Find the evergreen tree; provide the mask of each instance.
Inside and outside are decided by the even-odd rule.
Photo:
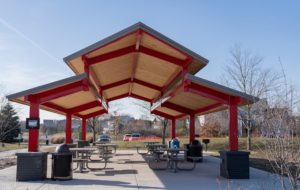
[[[7,103],[3,108],[0,113],[0,123],[1,121],[0,130],[0,140],[3,141],[9,142],[15,138],[19,136],[18,135],[21,131],[19,120],[19,117],[15,115],[18,113],[16,112],[10,103]]]

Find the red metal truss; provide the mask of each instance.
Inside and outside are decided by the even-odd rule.
[[[158,91],[161,91],[163,89],[160,87],[149,83],[136,79],[134,79],[134,83],[136,83],[144,86]]]
[[[172,120],[174,119],[174,116],[169,115],[165,113],[155,110],[150,112],[152,113],[151,114],[159,115],[159,116]]]
[[[89,90],[90,92],[99,103],[100,104],[104,107],[102,108],[105,108],[107,111],[107,107],[106,102],[101,99],[101,96],[100,98],[98,94],[97,94],[92,86],[89,86]]]
[[[108,89],[116,87],[122,85],[126,84],[131,82],[131,79],[129,78],[121,81],[120,81],[110,84],[103,86],[102,87],[103,90],[108,90]],[[134,79],[134,83],[136,83],[152,89],[159,91],[161,91],[161,87],[145,82],[137,79]]]
[[[190,92],[201,96],[207,98],[211,99],[224,104],[229,104],[229,99],[230,95],[224,93],[208,88],[207,87],[198,85],[199,84],[191,83],[187,88],[188,92]]]
[[[184,114],[180,114],[182,115],[175,116],[175,119],[180,119],[189,115]]]
[[[193,114],[193,110],[177,105],[169,102],[164,102],[166,103],[162,104],[162,107],[165,107],[172,110],[182,113],[189,115],[192,115]]]
[[[132,93],[131,96],[133,98],[139,99],[147,102],[151,102],[151,99],[148,99],[146,98]]]
[[[108,99],[108,103],[109,102],[120,99],[128,97],[128,93],[127,93],[125,94],[124,94],[111,98]]]
[[[85,115],[84,118],[87,119],[98,116],[103,114],[107,114],[108,113],[107,110],[104,109],[93,113],[92,113]]]
[[[159,59],[172,63],[179,66],[183,66],[184,62],[183,60],[176,58],[171,56],[154,50],[141,46],[140,48],[140,52],[147,55],[158,58]]]
[[[46,102],[42,104],[41,105],[52,109],[66,113],[70,112],[69,111],[69,110],[59,106],[51,103],[50,102]],[[81,118],[85,117],[81,115],[76,113],[71,114],[80,118]]]
[[[101,107],[103,105],[98,101],[94,101],[83,105],[78,106],[70,109],[70,112],[73,114],[81,112],[86,110],[91,109],[95,107],[99,107],[97,106]]]
[[[132,91],[133,85],[133,83],[132,83],[134,79],[136,67],[139,51],[140,46],[141,34],[141,29],[138,29],[137,32],[137,36],[136,43],[135,47],[134,56],[132,67],[131,76],[131,83],[129,89],[129,96],[130,96]]]
[[[39,103],[42,103],[55,99],[65,96],[81,91],[85,88],[82,81],[77,81],[79,82],[76,82],[69,84],[53,89],[33,95],[39,97]],[[30,101],[30,96],[32,95],[25,96],[25,101]]]
[[[225,106],[227,106],[222,103],[217,103],[212,105],[196,110],[194,110],[194,115],[200,114],[205,112],[220,108]]]
[[[91,65],[101,62],[118,57],[132,53],[135,51],[135,45],[133,46],[131,46],[121,49],[111,52],[104,54],[91,58],[87,58],[87,62],[90,66]]]
[[[129,77],[128,79],[127,79],[120,81],[110,84],[103,86],[102,87],[103,90],[108,90],[108,89],[116,87],[122,85],[126,84],[132,81],[131,80]]]

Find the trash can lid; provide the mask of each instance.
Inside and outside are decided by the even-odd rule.
[[[178,142],[178,139],[175,138],[171,140],[174,142]]]
[[[71,151],[69,149],[68,145],[64,144],[61,144],[56,147],[56,151],[54,152],[59,153],[70,153]]]
[[[191,144],[194,145],[201,145],[201,143],[197,140],[193,140]]]

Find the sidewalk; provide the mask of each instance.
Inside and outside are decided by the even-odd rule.
[[[236,189],[240,184],[245,188],[256,190],[261,188],[258,183],[261,181],[267,183],[267,172],[252,168],[250,168],[250,179],[238,180],[230,180],[220,177],[220,160],[221,159],[209,156],[204,156],[204,163],[198,163],[196,169],[192,171],[178,171],[178,173],[172,173],[170,170],[156,171],[151,170],[142,156],[131,150],[117,150],[117,155],[113,156],[106,169],[95,171],[84,170],[84,173],[79,173],[77,169],[73,174],[73,180],[65,181],[52,181],[49,179],[51,176],[51,168],[50,155],[48,158],[48,168],[47,175],[48,179],[43,181],[17,182],[15,181],[16,173],[16,167],[12,167],[4,170],[0,170],[0,185],[7,187],[12,186],[13,184],[21,186],[17,189],[56,189],[70,189],[74,190],[90,189],[88,190],[96,189],[115,190],[124,189],[128,190],[135,189],[159,190],[160,189],[185,190],[191,190],[195,189],[200,190],[205,190],[220,189],[216,177],[220,181],[221,189],[227,189],[228,183],[230,183],[232,189]],[[179,163],[181,167],[192,167],[192,163],[183,162],[185,163]],[[89,167],[99,167],[103,166],[103,163],[91,163]],[[152,163],[157,167],[163,167],[167,162],[159,162],[157,163]],[[270,189],[281,189],[279,180],[277,179],[276,187]],[[97,159],[97,155],[93,155],[93,159]],[[271,181],[266,185],[271,185],[272,181]]]

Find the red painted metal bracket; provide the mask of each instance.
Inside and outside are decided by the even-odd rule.
[[[52,109],[66,113],[70,112],[69,111],[69,110],[59,106],[51,103],[50,102],[46,102],[42,104],[41,105]],[[85,117],[79,114],[75,113],[73,114],[71,114],[80,118],[81,118]]]
[[[76,82],[66,85],[53,89],[43,92],[33,95],[39,97],[39,103],[42,103],[55,99],[72,94],[80,91],[84,90],[83,82],[81,81],[77,81],[79,82]],[[29,96],[25,96],[25,101],[29,101],[31,95],[27,95]]]
[[[199,84],[191,83],[187,88],[188,92],[190,92],[201,96],[207,98],[211,99],[224,104],[229,104],[229,99],[230,95],[225,94],[221,92],[208,88],[207,87],[198,85]]]
[[[94,101],[83,105],[78,106],[70,109],[70,111],[72,114],[81,112],[87,110],[97,107],[101,106],[100,107],[103,105],[98,101]]]
[[[174,116],[169,115],[165,113],[155,110],[150,112],[152,113],[151,114],[159,115],[159,116],[172,120],[174,119]]]
[[[85,115],[84,118],[88,119],[94,117],[104,114],[107,114],[108,112],[108,111],[104,109],[102,110],[92,113]]]
[[[134,98],[148,102],[151,102],[151,99],[148,99],[146,98],[132,93],[131,96],[133,98]]]
[[[114,97],[108,99],[108,103],[109,102],[120,99],[128,97],[128,93],[127,93],[125,94],[124,94]]]
[[[172,110],[182,113],[189,115],[192,115],[193,114],[193,110],[191,110],[187,108],[168,102],[166,102],[161,106],[164,107],[165,107]]]

